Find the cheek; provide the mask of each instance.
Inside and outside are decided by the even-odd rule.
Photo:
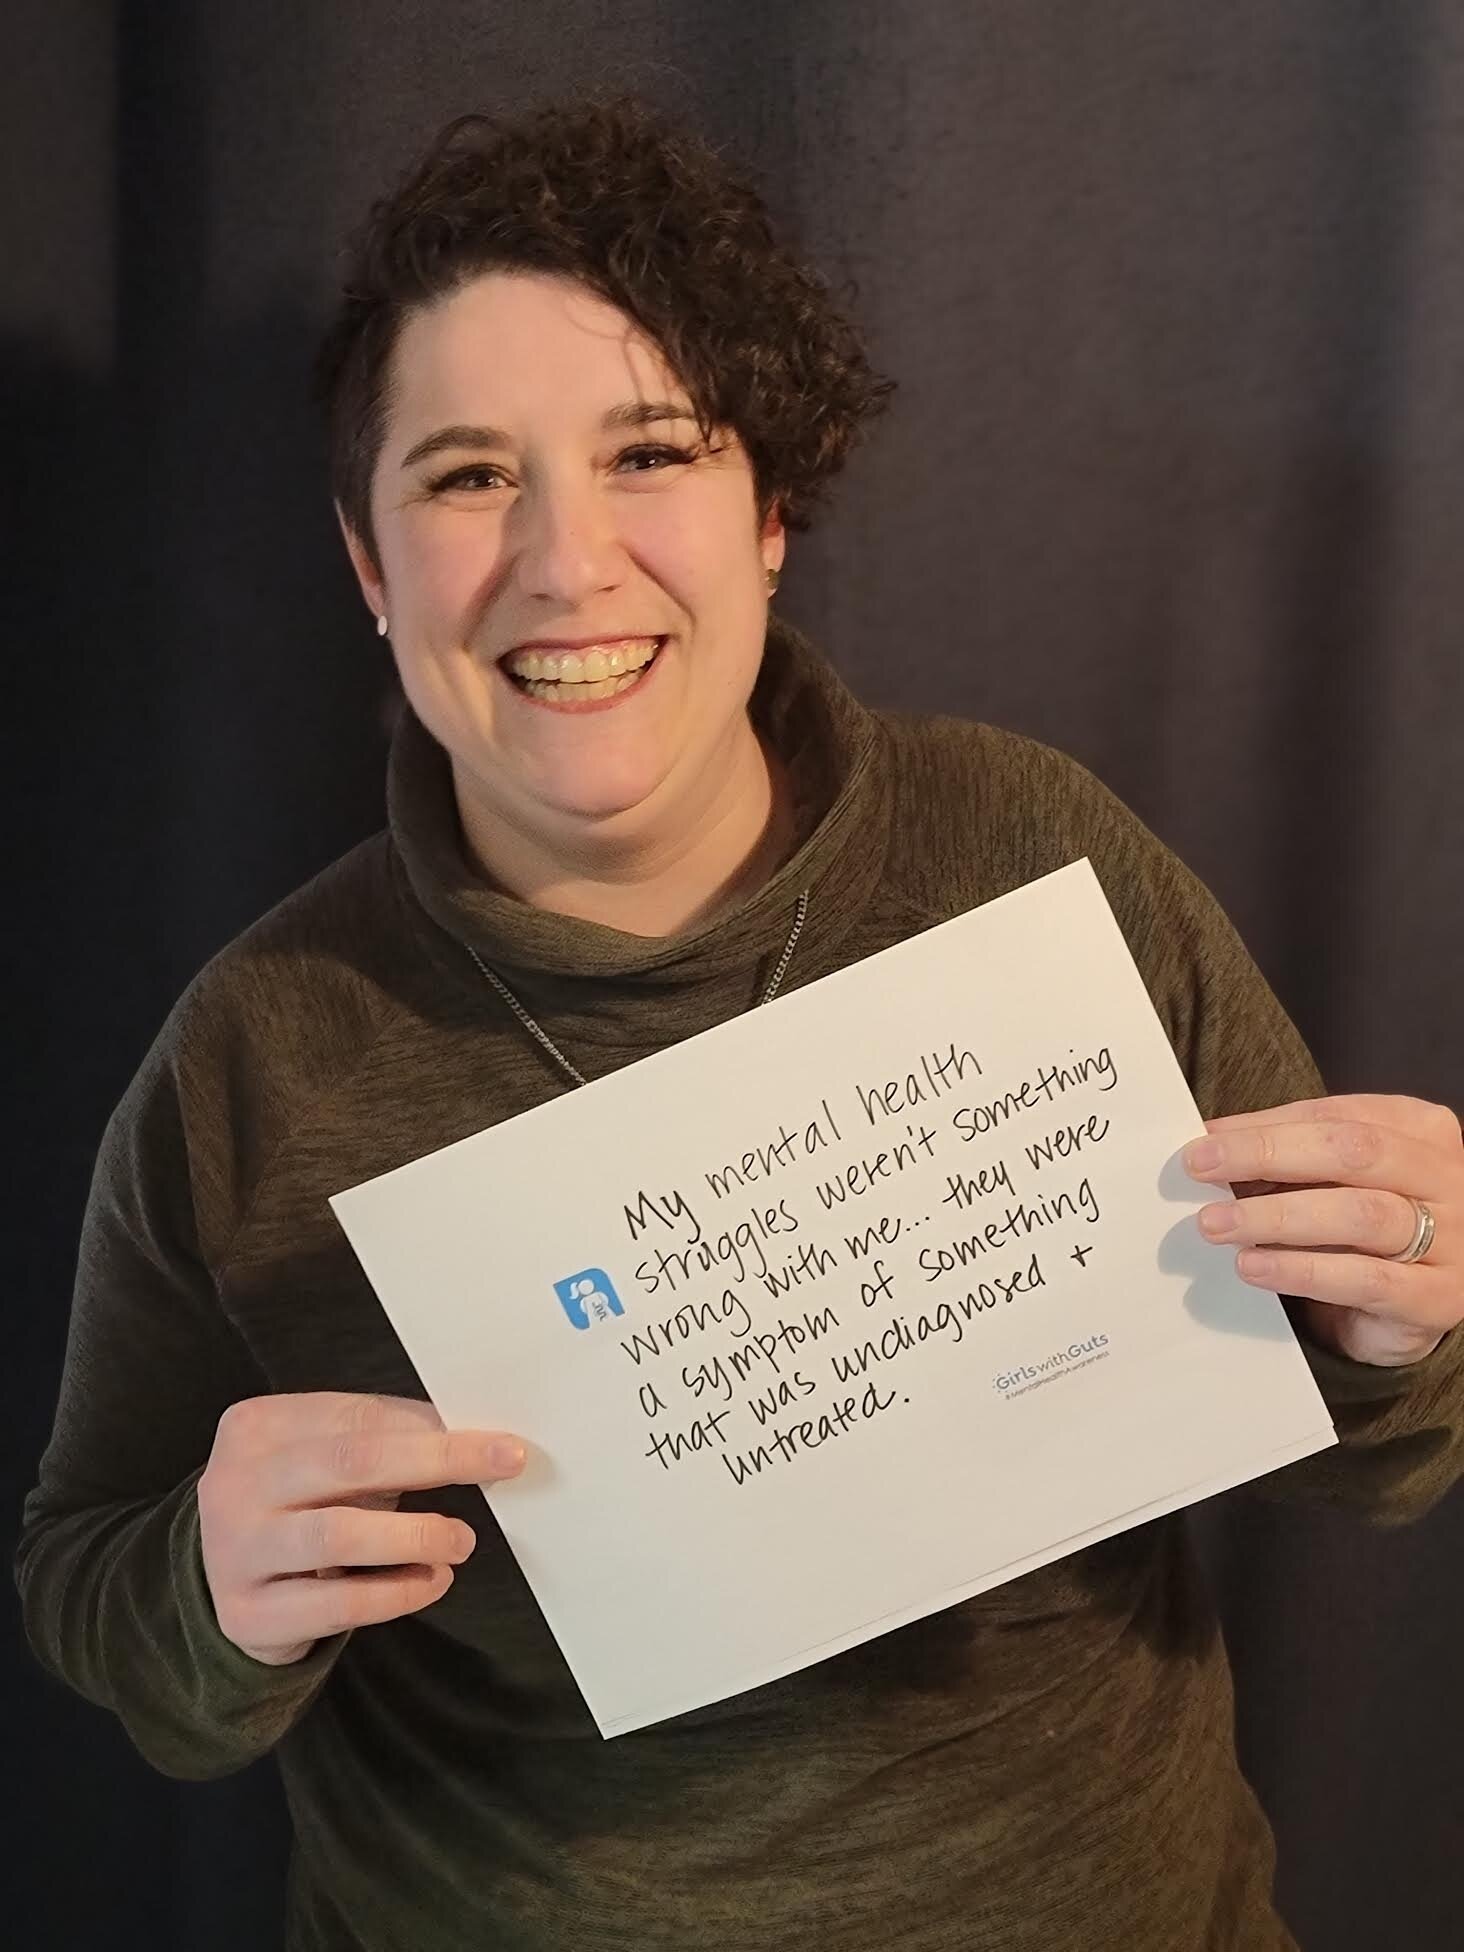
[[[755,549],[750,511],[740,485],[723,478],[704,477],[698,481],[685,481],[660,494],[625,495],[619,513],[620,535],[629,553],[660,583],[694,608],[716,595],[719,611],[727,589],[736,587],[746,574],[750,551]]]
[[[407,515],[383,549],[383,563],[388,589],[399,592],[399,599],[428,630],[468,625],[492,581],[497,551],[497,534],[481,521],[413,521]]]

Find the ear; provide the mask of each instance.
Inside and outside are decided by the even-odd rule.
[[[783,524],[780,504],[774,501],[763,521],[760,531],[760,545],[764,563],[768,569],[781,570],[786,552],[786,532]]]
[[[364,598],[373,615],[378,618],[384,613],[386,606],[384,582],[365,542],[349,524],[339,502],[335,501],[333,505],[349,557]]]

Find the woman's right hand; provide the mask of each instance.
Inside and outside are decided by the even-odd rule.
[[[395,1510],[403,1492],[510,1479],[523,1468],[524,1445],[508,1435],[446,1429],[433,1405],[408,1398],[322,1392],[250,1398],[233,1405],[221,1417],[210,1457],[197,1487],[203,1562],[218,1621],[226,1637],[252,1658],[271,1666],[302,1659],[318,1639],[419,1611],[442,1597],[477,1542],[471,1526],[442,1514]]]

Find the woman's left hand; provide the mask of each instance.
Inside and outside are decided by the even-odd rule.
[[[1464,1149],[1459,1118],[1449,1108],[1410,1097],[1361,1094],[1300,1101],[1270,1109],[1205,1121],[1209,1138],[1187,1146],[1182,1161],[1193,1179],[1230,1181],[1238,1198],[1202,1209],[1198,1219],[1206,1239],[1240,1248],[1236,1272],[1253,1285],[1304,1300],[1308,1330],[1316,1341],[1360,1362],[1397,1367],[1426,1357],[1464,1317]],[[1435,1236],[1424,1258],[1407,1266],[1388,1257],[1405,1251],[1415,1235],[1414,1197],[1435,1217]]]

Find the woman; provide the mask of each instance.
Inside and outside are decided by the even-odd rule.
[[[1389,1518],[1422,1511],[1459,1472],[1464,1160],[1453,1114],[1412,1099],[1327,1100],[1301,1042],[1208,893],[1095,779],[1057,752],[992,727],[871,714],[767,604],[787,547],[887,393],[818,281],[774,240],[759,200],[698,142],[624,100],[454,125],[364,227],[320,368],[345,545],[407,694],[389,757],[389,825],[232,943],[182,997],[107,1130],[88,1211],[61,1403],[18,1560],[29,1631],[43,1661],[120,1718],[160,1769],[207,1777],[277,1753],[297,1826],[289,1943],[296,1948],[881,1947],[1264,1949],[1292,1944],[1270,1904],[1271,1842],[1234,1758],[1226,1661],[1177,1517],[1142,1527],[769,1686],[613,1742],[602,1742],[475,1485],[514,1474],[534,1433],[444,1432],[331,1217],[326,1198],[1087,854],[1099,875],[1214,1137],[1196,1175],[1254,1187],[1207,1210],[1212,1236],[1265,1249],[1246,1277],[1285,1291],[1343,1443],[1266,1481],[1271,1493],[1344,1497]],[[594,1162],[572,1161],[544,1191],[549,1212]]]

